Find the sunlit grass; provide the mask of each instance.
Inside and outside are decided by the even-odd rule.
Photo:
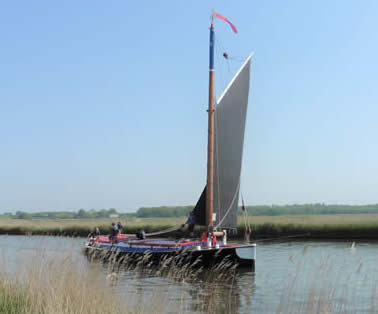
[[[175,291],[176,300],[171,304],[171,291],[168,283],[166,289],[162,290],[160,286],[147,286],[143,289],[137,288],[133,291],[133,278],[128,283],[128,290],[123,290],[119,284],[119,280],[125,272],[134,272],[136,282],[142,276],[151,277],[158,276],[174,283],[176,287],[190,284],[191,282],[200,283],[210,291],[207,301],[197,306],[199,312],[216,313],[225,308],[235,313],[231,296],[226,305],[220,302],[217,284],[228,280],[232,281],[237,275],[234,267],[226,264],[220,265],[215,269],[205,271],[200,268],[191,268],[182,255],[163,259],[157,267],[151,267],[148,254],[140,257],[137,261],[126,258],[119,260],[116,254],[103,260],[101,255],[88,257],[92,261],[86,265],[79,263],[68,252],[65,256],[49,255],[46,251],[37,249],[27,266],[16,273],[8,271],[4,265],[0,264],[0,313],[38,313],[43,314],[78,313],[113,313],[164,313],[168,311],[178,313],[192,313],[190,300],[185,295]],[[177,297],[182,299],[177,303]]]
[[[338,214],[336,215],[316,215],[294,216],[256,216],[248,218],[248,222],[251,224],[254,238],[269,237],[305,233],[311,233],[308,237],[317,238],[369,238],[373,239],[378,238],[378,214]],[[120,220],[116,219],[34,219],[30,220],[10,219],[4,219],[0,220],[0,234],[42,234],[57,235],[86,236],[95,226],[99,226],[102,233],[107,234],[110,230],[111,222]],[[184,217],[177,217],[173,218],[136,218],[120,219],[125,228],[124,233],[134,233],[143,228],[147,233],[154,232],[176,226],[180,226],[187,219]],[[244,221],[242,217],[238,217],[238,238],[244,237]]]
[[[65,256],[49,255],[43,250],[35,249],[35,255],[25,265],[29,265],[15,273],[8,272],[6,265],[0,264],[0,313],[48,314],[121,313],[239,313],[241,308],[238,287],[233,284],[238,275],[233,268],[220,268],[205,272],[199,268],[193,269],[185,264],[185,259],[166,258],[158,267],[149,267],[148,255],[142,256],[137,263],[130,263],[125,259],[116,261],[115,257],[105,264],[101,257],[93,258],[89,264],[79,264],[68,252]],[[299,255],[290,259],[294,267],[280,275],[285,283],[281,293],[270,296],[277,301],[276,313],[359,313],[361,304],[357,294],[358,289],[365,284],[364,279],[357,285],[349,283],[360,273],[359,261],[352,267],[343,267],[343,263],[335,265],[334,260],[322,255],[315,258],[304,248],[303,256]],[[376,288],[374,284],[366,296],[371,301],[363,304],[364,312],[376,313]],[[192,296],[197,299],[195,303],[185,295],[185,289],[174,291],[168,287],[172,285],[174,290],[191,284],[201,290],[201,294]],[[152,286],[132,287],[143,276],[150,278],[154,276],[162,279],[160,285]],[[128,289],[121,288],[120,281],[125,272],[132,272],[136,278],[128,280]],[[251,294],[247,312],[253,312],[255,295]],[[259,281],[257,285],[270,285],[265,281]],[[369,274],[368,280],[374,280],[375,274]],[[266,305],[269,311],[276,306]],[[172,291],[176,298],[172,303]],[[165,285],[163,290],[160,286]],[[370,287],[369,282],[365,283]]]
[[[125,228],[124,232],[129,233],[136,233],[139,229],[143,229],[147,232],[152,232],[180,225],[185,222],[185,218],[184,218],[154,219],[149,218],[121,219],[118,218],[114,219],[25,219],[6,219],[0,220],[0,234],[12,234],[16,235],[27,234],[69,235],[70,236],[87,236],[90,231],[95,227],[100,227],[101,232],[105,234],[110,233],[110,227],[112,222],[121,221]]]
[[[99,275],[90,270],[85,272],[78,269],[73,261],[68,257],[63,260],[56,258],[51,260],[43,256],[43,252],[33,258],[25,269],[16,274],[1,273],[0,284],[0,309],[6,309],[3,313],[49,313],[53,314],[64,313],[121,313],[119,307],[120,306],[119,297],[111,294],[111,291],[104,289],[97,281]]]

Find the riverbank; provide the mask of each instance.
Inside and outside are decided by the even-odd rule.
[[[294,236],[299,239],[333,239],[337,240],[342,239],[358,240],[363,239],[378,240],[378,214],[344,214],[340,215],[317,215],[295,216],[263,216],[249,217],[248,221],[252,230],[251,240],[257,240],[271,238],[290,237]],[[19,235],[48,235],[82,237],[86,237],[93,228],[98,226],[103,234],[109,234],[111,222],[115,219],[40,219],[36,220],[32,219],[25,220],[19,219],[0,219],[0,234]],[[155,232],[174,227],[178,227],[185,221],[185,217],[179,218],[146,218],[120,219],[125,228],[123,232],[132,234],[137,232],[138,230],[143,229],[148,233]],[[230,234],[230,238],[239,239],[244,238],[245,230],[245,222],[239,217],[237,233],[233,235]],[[177,232],[170,235],[181,237],[187,235],[181,232]],[[197,236],[205,229],[196,227]]]

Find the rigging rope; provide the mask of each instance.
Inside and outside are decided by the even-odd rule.
[[[244,204],[244,200],[241,192],[242,204],[242,209],[243,213],[244,221],[245,230],[247,230],[248,226],[247,225],[247,220],[244,208],[245,208]]]
[[[308,233],[299,234],[287,236],[278,237],[274,238],[271,238],[261,239],[253,241],[254,242],[270,241],[274,240],[278,240],[286,238],[288,238],[301,237],[310,235],[312,234],[308,232]]]
[[[152,236],[159,235],[167,233],[174,231],[179,230],[181,226],[177,227],[176,225],[176,227],[172,227],[161,231],[150,233],[146,233],[146,237]]]
[[[226,50],[220,40],[216,36],[215,41],[216,42],[215,49],[215,53],[217,60],[217,64],[219,64],[219,66],[217,70],[217,75],[216,79],[218,82],[219,87],[220,85],[220,90],[222,91],[227,87],[228,81],[227,79],[231,72],[230,68],[230,64],[226,58],[227,64],[227,69],[225,68],[224,63],[225,59],[223,55]]]
[[[241,191],[242,207],[243,215],[245,227],[245,232],[246,240],[249,241],[249,237],[251,233],[252,230],[250,224],[248,214],[248,209],[245,205],[245,204],[242,192]]]

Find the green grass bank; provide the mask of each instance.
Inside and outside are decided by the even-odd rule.
[[[263,216],[249,217],[248,222],[252,229],[252,234],[251,239],[256,240],[270,238],[290,237],[294,236],[299,239],[363,239],[378,240],[378,214],[343,214],[341,215],[316,215],[294,216]],[[111,222],[115,219],[0,219],[0,234],[17,235],[44,235],[65,236],[86,237],[94,227],[98,226],[103,234],[109,234]],[[175,226],[179,226],[185,221],[185,217],[176,217],[172,218],[140,218],[120,219],[125,228],[124,233],[135,233],[142,228],[148,233],[159,231]],[[229,234],[231,238],[244,238],[245,230],[245,221],[239,217],[237,233],[233,235]],[[185,236],[185,233],[175,232],[174,236]],[[199,234],[205,229],[196,227],[197,233]]]

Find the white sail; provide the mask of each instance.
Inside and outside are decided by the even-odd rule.
[[[220,227],[228,227],[232,228],[236,227],[237,219],[237,213],[239,197],[240,179],[246,118],[248,102],[250,74],[251,55],[247,59],[221,95],[217,103],[215,114],[215,136],[214,159],[214,213],[216,213],[216,220],[214,225]]]
[[[237,223],[237,214],[239,195],[240,181],[245,125],[248,101],[250,73],[251,54],[231,81],[218,100],[215,113],[215,129],[214,166],[214,211],[216,218],[214,226],[221,227],[235,228]],[[206,225],[206,185],[193,211],[194,212],[196,224],[201,225]]]

